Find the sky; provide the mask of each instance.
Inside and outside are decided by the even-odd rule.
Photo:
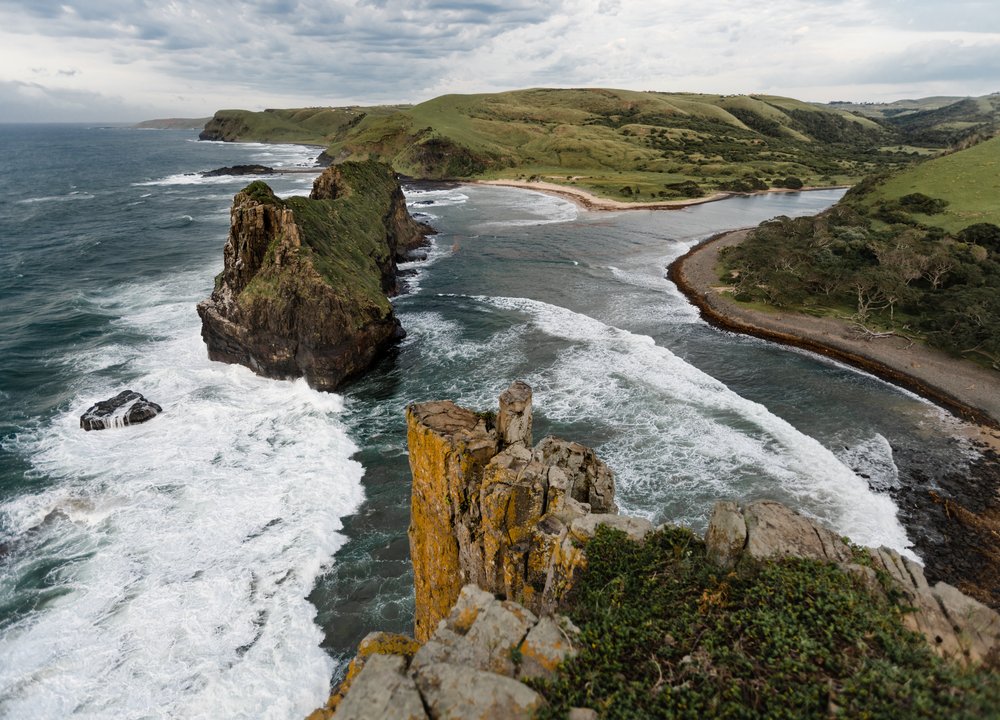
[[[91,122],[210,116],[216,109],[415,103],[447,93],[479,93],[530,87],[598,87],[712,93],[769,93],[813,101],[884,101],[938,95],[981,95],[1000,91],[1000,0],[537,0],[243,0],[0,0],[0,122],[70,121]]]

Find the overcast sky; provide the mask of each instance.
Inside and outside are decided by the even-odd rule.
[[[417,102],[445,93],[487,92],[528,87],[612,87],[644,90],[780,94],[807,100],[887,100],[934,95],[979,95],[1000,91],[1000,0],[548,0],[409,0],[0,0],[0,121],[129,121],[158,117],[211,115],[216,109]]]

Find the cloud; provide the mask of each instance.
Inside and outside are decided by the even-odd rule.
[[[987,73],[997,71],[996,43],[1000,41],[1000,7],[990,1],[954,0],[942,14],[939,0],[786,0],[779,4],[747,0],[719,0],[697,4],[681,0],[553,0],[547,4],[529,0],[212,0],[0,0],[0,81],[43,84],[50,96],[80,103],[92,96],[96,109],[148,107],[164,115],[205,115],[222,106],[262,107],[418,101],[446,92],[483,92],[530,86],[611,86],[672,91],[804,93],[817,100],[829,87],[863,100],[891,82],[952,81],[957,95],[981,86]],[[0,120],[10,119],[14,112],[0,104]],[[126,98],[117,106],[106,98]]]
[[[6,122],[37,122],[73,120],[83,122],[101,122],[115,119],[128,120],[137,120],[147,116],[151,109],[133,106],[121,98],[111,97],[84,90],[71,90],[49,87],[36,82],[0,81],[0,105],[3,109],[2,119]]]

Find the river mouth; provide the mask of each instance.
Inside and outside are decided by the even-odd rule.
[[[344,519],[348,541],[310,596],[327,637],[325,646],[336,658],[349,659],[358,641],[371,629],[411,632],[413,602],[406,533],[409,505],[409,471],[406,458],[404,412],[407,403],[444,398],[478,410],[494,407],[497,395],[515,379],[524,379],[535,388],[535,439],[550,433],[592,445],[615,472],[621,511],[703,530],[714,500],[775,498],[818,518],[860,543],[889,546],[916,556],[933,555],[941,545],[927,542],[928,510],[898,512],[906,492],[923,496],[939,476],[967,477],[979,455],[969,442],[956,439],[963,425],[932,404],[870,376],[813,355],[710,328],[664,275],[666,266],[697,242],[723,229],[753,225],[776,215],[814,214],[838,200],[842,190],[738,198],[677,211],[587,212],[560,198],[517,189],[477,186],[413,186],[407,188],[411,210],[438,229],[428,263],[408,266],[412,292],[394,301],[408,338],[369,375],[347,388],[346,421],[359,445],[367,499],[357,514]]]

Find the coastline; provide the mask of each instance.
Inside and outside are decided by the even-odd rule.
[[[844,362],[911,391],[943,407],[962,419],[995,431],[1000,429],[1000,376],[967,362],[955,359],[943,352],[894,337],[866,340],[851,336],[849,324],[840,320],[784,312],[766,313],[737,304],[721,289],[715,271],[720,250],[743,241],[750,229],[720,233],[697,245],[671,263],[668,269],[668,277],[700,311],[706,321],[717,327],[804,349]]]
[[[603,198],[585,190],[543,181],[507,180],[471,180],[465,181],[474,184],[518,188],[559,196],[569,200],[584,210],[603,212],[627,210],[675,210],[718,201],[736,196],[775,193],[807,192],[812,190],[841,189],[849,186],[806,187],[796,190],[776,188],[751,193],[719,192],[700,198],[646,202],[626,202]]]
[[[700,311],[702,318],[716,327],[807,350],[851,365],[920,395],[970,423],[961,433],[977,448],[977,456],[966,469],[931,478],[917,470],[911,482],[888,491],[899,509],[899,515],[924,563],[929,582],[945,581],[994,609],[1000,608],[1000,554],[995,541],[1000,531],[1000,393],[1000,376],[991,377],[991,372],[922,345],[905,346],[903,339],[893,337],[868,341],[851,336],[848,322],[791,313],[768,313],[741,306],[722,292],[716,271],[719,250],[742,241],[750,229],[723,232],[695,246],[668,266],[668,277]]]

